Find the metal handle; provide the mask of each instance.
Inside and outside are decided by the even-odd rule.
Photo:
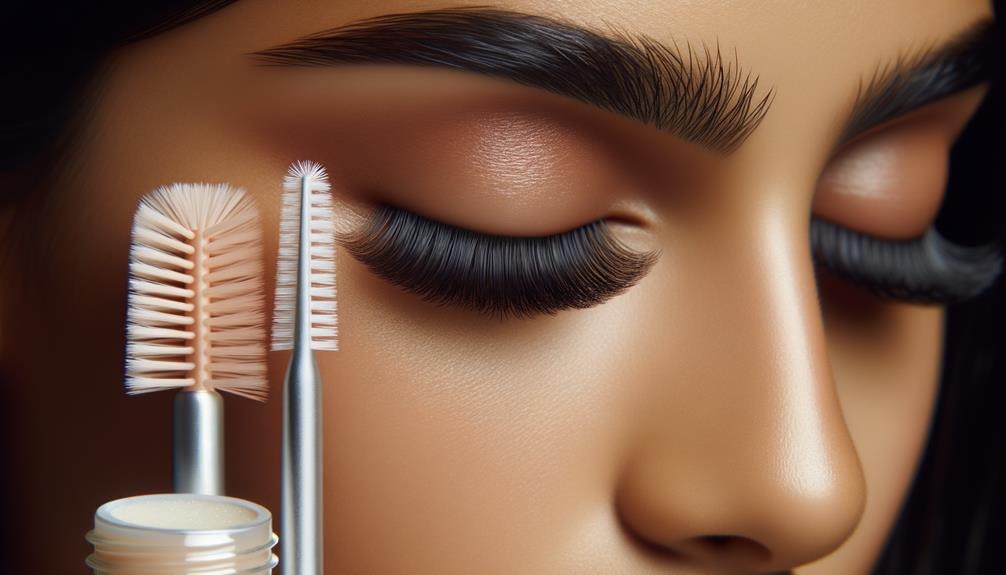
[[[220,495],[224,494],[223,400],[219,393],[209,390],[183,390],[176,394],[174,401],[173,422],[173,482],[175,492]]]
[[[283,575],[322,575],[322,516],[321,421],[318,411],[321,394],[314,357],[309,348],[303,353],[295,353],[288,370],[284,392],[284,401],[290,408],[284,411],[283,424],[283,457],[281,524],[281,565]]]

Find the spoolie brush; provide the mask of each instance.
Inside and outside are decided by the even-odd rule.
[[[223,402],[217,390],[264,401],[267,391],[265,355],[264,299],[262,292],[261,233],[256,206],[244,191],[224,184],[174,184],[156,189],[142,199],[134,217],[130,263],[127,329],[126,389],[130,395],[178,388],[174,404],[174,488],[176,492],[211,494],[223,494]]]
[[[297,162],[291,166],[284,181],[272,346],[273,350],[292,350],[284,388],[282,474],[281,541],[282,574],[287,575],[321,575],[323,567],[322,546],[322,452],[321,381],[313,350],[338,350],[337,333],[334,224],[330,188],[324,167],[314,162]]]

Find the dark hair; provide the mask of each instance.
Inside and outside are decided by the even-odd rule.
[[[912,489],[875,572],[879,575],[981,574],[1006,573],[1006,560],[998,546],[1006,532],[1003,490],[1006,485],[1006,419],[1000,411],[1006,402],[1006,283],[1001,280],[979,298],[948,306],[941,387],[928,445]],[[995,62],[990,93],[952,150],[947,194],[935,225],[950,237],[976,245],[992,239],[1002,244],[1006,211],[1006,187],[1003,180],[1002,162],[1006,159],[1003,66]],[[1006,0],[995,0],[996,15],[1002,15]],[[1002,45],[992,53],[1003,54]]]
[[[222,8],[235,0],[162,0],[127,3],[115,7],[95,10],[90,4],[82,3],[62,7],[42,2],[26,2],[2,9],[4,27],[2,31],[4,62],[0,70],[0,84],[4,87],[0,99],[0,173],[8,174],[29,162],[45,161],[55,151],[54,140],[66,135],[66,129],[85,103],[81,95],[108,51],[130,42],[157,34]]]
[[[999,412],[1006,404],[1006,282],[1001,281],[980,298],[948,307],[941,391],[929,441],[916,480],[874,573],[886,575],[977,574],[1006,573],[1006,559],[994,545],[1006,534],[1003,489],[1006,484],[1006,418]],[[149,0],[118,5],[114,10],[94,11],[83,3],[62,10],[38,3],[3,9],[5,28],[0,36],[7,43],[0,92],[0,208],[24,190],[37,189],[46,165],[59,153],[87,101],[81,99],[106,53],[121,45],[165,31],[222,8],[234,0]],[[936,226],[953,240],[976,245],[993,240],[1001,242],[1006,212],[1006,190],[1002,176],[1004,117],[1002,72],[1000,65],[987,99],[952,151],[949,190]],[[995,0],[996,13],[1002,13],[1006,0]],[[15,560],[12,572],[29,571]],[[5,496],[13,496],[3,484]]]

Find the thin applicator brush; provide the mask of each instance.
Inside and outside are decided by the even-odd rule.
[[[174,403],[173,430],[173,489],[179,493],[224,494],[223,402],[218,390],[262,401],[267,393],[261,235],[257,209],[245,191],[222,184],[174,184],[160,187],[142,198],[133,219],[127,320],[126,389],[131,395],[178,388]]]
[[[297,162],[291,166],[285,179],[281,217],[272,350],[292,350],[284,388],[282,460],[281,543],[281,567],[283,575],[321,575],[323,571],[322,431],[321,380],[313,350],[338,350],[337,332],[334,231],[332,200],[326,172],[319,163]]]

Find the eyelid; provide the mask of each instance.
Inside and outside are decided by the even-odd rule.
[[[945,192],[948,162],[948,144],[943,137],[924,128],[907,127],[889,130],[844,151],[830,162],[818,181],[813,203],[813,212],[827,219],[844,222],[862,232],[881,237],[912,239],[923,233],[936,216]]]
[[[842,223],[861,232],[878,237],[896,239],[914,239],[920,237],[932,223],[940,209],[945,196],[951,147],[977,106],[983,90],[970,90],[966,93],[956,94],[870,131],[844,146],[831,157],[821,174],[814,197],[813,213],[825,219]]]
[[[560,234],[534,237],[516,237],[484,234],[444,224],[395,207],[379,206],[367,227],[339,238],[339,242],[358,260],[384,279],[435,304],[452,305],[502,319],[556,313],[563,310],[588,308],[602,303],[628,289],[644,276],[659,256],[656,252],[639,253],[631,250],[614,237],[602,219]]]

